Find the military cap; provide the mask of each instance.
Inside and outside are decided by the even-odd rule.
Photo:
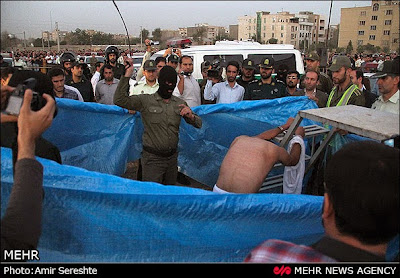
[[[340,55],[342,56],[338,56],[333,59],[332,64],[329,68],[330,71],[336,71],[340,70],[341,67],[350,68],[351,68],[351,63],[350,59],[346,56]]]
[[[305,59],[306,60],[319,61],[320,59],[320,57],[317,52],[314,51],[310,53]]]
[[[168,54],[167,61],[170,62],[174,62],[178,63],[179,62],[179,58],[178,55],[174,54],[170,54],[169,56]]]
[[[156,70],[157,68],[154,60],[147,60],[144,64],[143,68],[145,69],[143,70]]]
[[[391,61],[386,61],[383,63],[383,67],[381,71],[378,72],[371,76],[371,78],[379,78],[387,76],[396,76],[400,75],[399,70],[399,63],[398,59],[395,59]]]
[[[242,64],[242,67],[248,69],[254,69],[254,70],[256,69],[255,66],[254,62],[250,59],[245,59]]]
[[[273,68],[274,64],[274,62],[275,62],[273,58],[266,58],[262,59],[262,60],[259,66],[262,68]]]

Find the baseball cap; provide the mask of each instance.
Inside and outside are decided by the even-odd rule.
[[[274,64],[274,62],[275,62],[273,58],[266,58],[262,59],[262,60],[259,66],[262,68],[273,68]]]
[[[147,60],[144,64],[143,66],[144,70],[156,70],[157,68],[154,60]]]
[[[399,60],[397,59],[395,59],[391,61],[384,61],[382,70],[378,72],[371,76],[371,78],[379,78],[384,77],[389,75],[392,76],[400,75],[399,70]]]
[[[350,59],[346,56],[337,56],[337,57],[333,59],[332,64],[328,69],[331,71],[338,71],[341,67],[350,68],[351,68],[351,63]]]
[[[245,59],[242,64],[242,67],[248,69],[256,69],[255,66],[254,61],[250,59]]]
[[[320,58],[320,57],[317,52],[314,51],[310,53],[305,59],[306,60],[310,60],[314,61],[318,60],[319,62]]]
[[[178,55],[174,54],[170,54],[169,56],[168,54],[167,61],[170,62],[174,62],[178,63],[179,62],[179,58]]]

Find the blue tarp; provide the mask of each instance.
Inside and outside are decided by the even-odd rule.
[[[38,159],[44,166],[44,185],[45,195],[43,211],[43,229],[39,245],[40,259],[44,262],[241,262],[252,248],[269,238],[277,238],[301,244],[311,244],[323,234],[320,215],[323,197],[302,195],[262,194],[217,194],[204,190],[186,187],[168,186],[125,179],[119,177],[125,170],[126,162],[140,158],[142,126],[139,114],[131,115],[121,108],[92,103],[84,103],[60,99],[58,103],[59,113],[45,137],[61,149],[64,166],[44,159]],[[255,135],[267,129],[284,123],[289,116],[295,117],[298,110],[316,108],[316,104],[305,97],[290,97],[275,100],[249,101],[228,105],[201,106],[192,109],[203,118],[203,128],[196,129],[182,121],[179,148],[179,164],[184,172],[195,179],[211,186],[217,178],[220,164],[230,144],[235,137],[242,134]],[[10,149],[1,148],[1,213],[4,214],[13,181]],[[390,254],[392,258],[398,248],[398,237]],[[306,125],[313,123],[306,120],[301,124]]]

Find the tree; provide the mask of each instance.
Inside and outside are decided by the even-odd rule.
[[[351,54],[353,50],[352,42],[351,39],[348,43],[347,47],[346,48],[346,52],[347,54]]]
[[[154,41],[159,41],[161,43],[162,32],[160,28],[155,28],[157,29],[154,29],[152,33],[152,37]]]
[[[268,41],[269,44],[277,44],[278,40],[279,39],[274,38],[270,38]]]
[[[198,44],[202,44],[203,42],[203,36],[204,38],[207,31],[207,28],[205,26],[201,26],[196,29],[196,33],[193,36],[194,42],[195,40]]]
[[[149,37],[149,32],[148,30],[144,28],[139,35],[139,37],[141,37],[143,41]]]

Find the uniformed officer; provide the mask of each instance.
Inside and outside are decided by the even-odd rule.
[[[317,52],[314,51],[309,54],[305,59],[306,66],[306,70],[312,70],[318,72],[320,77],[317,86],[317,90],[328,93],[332,90],[333,86],[333,84],[331,78],[325,73],[320,71],[320,57]],[[303,75],[301,79],[300,86],[300,88],[304,89],[305,87],[304,81],[305,75]]]
[[[260,69],[261,81],[255,80],[249,84],[244,96],[244,100],[250,100],[271,99],[278,98],[286,96],[286,89],[285,85],[280,81],[275,80],[277,79],[272,78],[273,68],[275,62],[273,58],[264,58],[259,65]]]
[[[177,177],[177,168],[179,129],[182,117],[189,124],[199,129],[202,125],[202,119],[192,111],[185,101],[172,95],[177,82],[177,73],[172,67],[168,66],[163,67],[159,73],[159,88],[155,94],[144,94],[128,96],[129,84],[129,80],[133,72],[132,59],[128,59],[129,64],[124,76],[121,78],[114,96],[114,103],[123,108],[140,111],[144,129],[142,141],[143,149],[141,160],[143,169],[142,176],[142,181],[151,181],[161,183],[167,185],[175,185]]]
[[[249,83],[255,80],[256,80],[255,75],[255,71],[256,69],[254,61],[250,59],[245,59],[242,64],[241,73],[240,77],[236,80],[239,85],[246,89]]]
[[[123,64],[117,63],[117,60],[119,56],[119,51],[117,47],[115,46],[108,46],[105,51],[105,55],[106,63],[111,65],[113,67],[114,77],[118,79],[119,79],[124,75],[125,71],[125,68]]]
[[[138,81],[135,85],[131,86],[129,91],[129,95],[149,94],[153,94],[154,93],[158,90],[159,86],[157,78],[157,69],[156,64],[154,60],[148,60],[144,63],[143,70],[144,68],[143,73],[145,77],[145,80]]]
[[[339,106],[351,104],[361,106],[365,106],[365,99],[358,87],[358,86],[352,83],[350,78],[351,70],[352,72],[350,59],[346,56],[338,56],[332,61],[332,65],[329,69],[332,73],[333,81],[336,85],[331,91],[329,95],[327,103],[327,107]]]

